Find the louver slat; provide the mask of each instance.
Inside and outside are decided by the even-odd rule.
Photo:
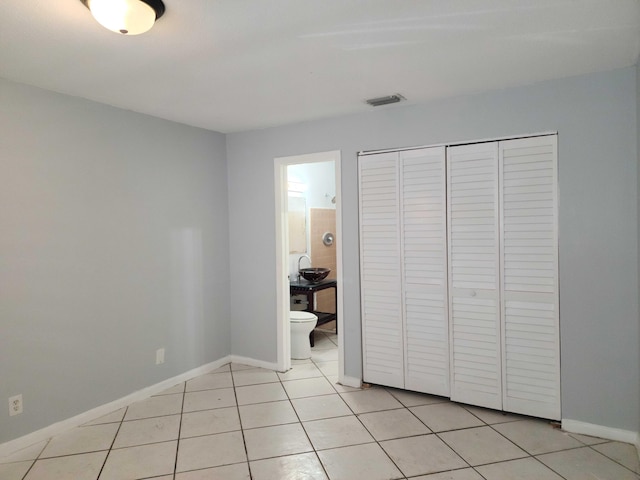
[[[504,334],[503,353],[504,410],[552,419],[560,419],[560,380],[557,237],[557,172],[556,135],[500,142],[500,162],[503,191],[501,202],[503,241],[502,255],[503,273],[503,307],[502,313]]]
[[[404,366],[401,294],[399,197],[397,165],[398,153],[386,153],[359,158],[361,282],[362,295],[363,381],[403,388],[404,384],[403,375]]]
[[[449,240],[450,327],[451,345],[451,396],[452,400],[498,409],[502,408],[499,306],[499,280],[498,201],[498,152],[496,143],[489,143],[448,148],[448,192]]]
[[[401,186],[401,221],[402,261],[405,327],[405,388],[418,391],[445,396],[449,395],[449,354],[446,269],[447,265],[446,236],[445,151],[444,146],[424,149],[400,152]]]

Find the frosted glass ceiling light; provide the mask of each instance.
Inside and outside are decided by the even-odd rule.
[[[165,10],[165,6],[161,0],[81,0],[89,9],[96,20],[103,26],[111,31],[125,35],[135,35],[143,33],[149,30],[154,24],[156,20],[162,16]]]

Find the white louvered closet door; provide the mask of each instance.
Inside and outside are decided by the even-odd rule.
[[[404,353],[401,296],[400,219],[398,164],[398,152],[392,152],[359,157],[360,229],[361,305],[363,350],[363,381],[404,389]]]
[[[503,272],[502,289],[503,355],[503,408],[508,411],[552,419],[560,419],[560,370],[557,211],[557,136],[546,136],[500,142],[501,226],[503,241],[501,256]]]
[[[497,409],[502,409],[502,394],[500,318],[498,183],[498,144],[494,142],[452,147],[448,148],[448,196],[449,238],[449,296],[451,351],[451,400]]]
[[[401,230],[404,322],[405,380],[405,389],[445,396],[450,394],[449,381],[448,300],[447,291],[446,195],[445,147],[435,147],[400,152]]]

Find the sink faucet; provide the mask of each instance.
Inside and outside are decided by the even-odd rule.
[[[298,272],[300,272],[300,268],[301,260],[306,257],[309,262],[309,266],[311,267],[311,259],[308,255],[304,254],[305,255],[301,255],[298,260]],[[298,280],[300,280],[300,273],[298,273]]]

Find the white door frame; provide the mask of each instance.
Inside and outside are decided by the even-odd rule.
[[[342,382],[344,375],[344,347],[343,334],[344,330],[342,274],[343,270],[342,239],[341,228],[342,224],[341,185],[341,151],[329,151],[302,155],[274,158],[274,167],[276,244],[277,330],[277,369],[283,372],[291,369],[289,311],[290,299],[288,274],[289,266],[287,201],[288,194],[287,171],[288,165],[334,161],[335,171],[336,197],[336,232],[337,295],[338,365],[338,381]]]

